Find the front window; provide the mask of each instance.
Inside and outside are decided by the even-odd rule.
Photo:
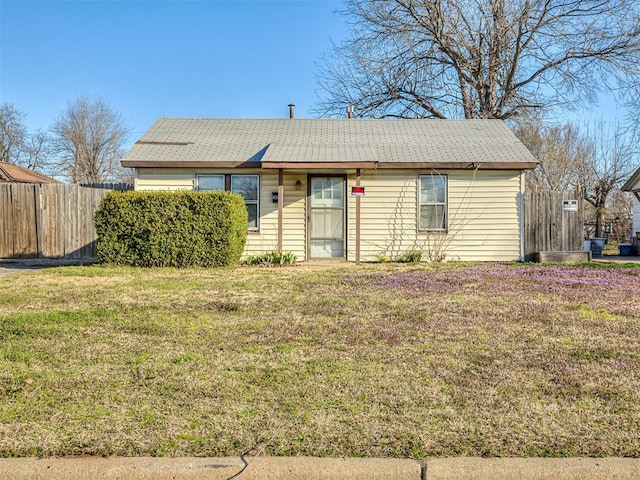
[[[256,232],[259,228],[259,175],[237,175],[196,175],[197,190],[202,191],[206,191],[225,190],[241,194],[244,198],[248,213],[248,229]]]
[[[419,231],[447,231],[447,177],[443,175],[433,174],[428,175],[419,175]]]
[[[231,175],[231,192],[241,194],[244,198],[248,213],[249,226],[249,230],[258,230],[259,206],[259,175]]]
[[[200,191],[221,191],[225,190],[225,175],[197,175],[197,189]]]

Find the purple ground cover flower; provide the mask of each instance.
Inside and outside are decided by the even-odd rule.
[[[519,266],[500,264],[480,264],[470,267],[432,268],[397,272],[362,274],[354,275],[343,280],[346,284],[365,285],[375,288],[389,288],[406,289],[427,294],[440,292],[449,293],[463,291],[469,287],[478,286],[499,288],[501,292],[518,292],[527,297],[536,292],[545,292],[559,294],[572,298],[580,298],[587,295],[594,296],[602,294],[615,297],[636,296],[635,292],[640,292],[640,269],[600,269],[583,267],[523,265]]]

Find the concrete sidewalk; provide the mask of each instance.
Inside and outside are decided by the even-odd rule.
[[[424,463],[411,460],[382,458],[378,459],[292,457],[224,458],[152,458],[148,457],[130,458],[115,457],[109,458],[84,457],[80,458],[58,458],[36,459],[32,458],[0,459],[0,479],[7,480],[217,480],[449,480],[457,479],[472,480],[640,480],[640,459],[610,458],[527,459],[513,458],[449,458],[428,460]]]

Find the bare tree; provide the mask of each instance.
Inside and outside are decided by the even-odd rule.
[[[28,134],[23,144],[23,163],[30,169],[38,171],[46,171],[50,160],[51,152],[51,138],[45,130],[39,129],[34,132],[29,134]]]
[[[24,152],[25,141],[27,137],[27,130],[23,122],[26,114],[16,109],[13,104],[7,103],[3,103],[0,107],[0,161],[15,164],[21,163],[21,158]]]
[[[319,115],[342,116],[347,106],[354,106],[356,115],[366,117],[440,118],[485,118],[510,119],[539,109],[593,100],[601,89],[612,91],[632,78],[637,78],[640,71],[640,4],[633,0],[347,0],[346,14],[353,28],[351,38],[335,47],[325,60],[324,71],[318,78],[319,94],[324,96],[315,110]]]
[[[625,242],[629,241],[632,230],[633,217],[631,196],[626,192],[617,189],[612,191],[607,201],[606,214],[606,221],[610,226],[610,232],[607,238],[620,242]]]
[[[55,121],[50,129],[53,158],[52,167],[57,173],[67,176],[72,183],[98,183],[116,179],[121,176],[122,169],[119,163],[130,131],[123,118],[102,100],[92,100],[81,96],[70,102],[65,110]]]
[[[637,152],[634,148],[629,136],[625,135],[619,126],[611,129],[600,122],[588,127],[584,137],[589,153],[584,162],[577,165],[575,182],[582,186],[584,198],[594,209],[596,225],[596,237],[601,237],[603,233],[602,226],[605,221],[607,207],[612,193],[620,188],[637,167]]]
[[[521,119],[514,124],[514,132],[523,143],[539,161],[537,168],[527,172],[527,186],[544,190],[561,191],[569,190],[577,186],[577,173],[579,166],[584,165],[591,159],[589,143],[578,127],[570,123],[562,125],[552,125],[545,123],[539,119]]]
[[[609,129],[602,121],[579,127],[571,123],[560,125],[546,124],[539,120],[523,119],[515,123],[514,132],[539,161],[538,167],[527,174],[527,183],[528,187],[559,191],[580,188],[583,197],[590,207],[585,209],[585,221],[595,221],[596,227],[595,236],[602,236],[608,209],[615,207],[612,212],[622,227],[628,223],[624,193],[621,198],[617,191],[638,166],[637,151],[633,146],[633,140],[626,130],[618,126]]]

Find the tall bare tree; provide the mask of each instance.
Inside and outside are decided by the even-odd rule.
[[[603,235],[603,228],[608,213],[614,213],[613,219],[617,218],[618,236],[630,225],[629,200],[619,189],[623,182],[631,175],[638,165],[638,152],[628,131],[618,126],[609,129],[604,122],[597,122],[580,127],[571,123],[560,125],[548,124],[538,120],[522,119],[515,123],[514,132],[539,161],[538,167],[527,174],[527,187],[560,191],[575,188],[579,188],[590,207],[585,209],[585,221],[595,221],[597,237]]]
[[[638,153],[629,136],[618,126],[614,128],[608,128],[601,122],[589,126],[584,134],[584,137],[589,153],[584,162],[576,165],[576,183],[582,186],[584,198],[594,209],[596,224],[596,237],[601,237],[603,233],[602,227],[605,221],[607,208],[613,192],[620,188],[638,166]]]
[[[607,212],[606,216],[607,222],[610,222],[611,229],[608,238],[612,239],[618,242],[629,242],[632,231],[633,218],[632,201],[631,196],[626,192],[617,189],[612,191],[607,202]]]
[[[53,170],[69,178],[72,183],[98,183],[116,179],[121,175],[120,161],[130,130],[123,118],[104,101],[99,99],[94,100],[81,96],[69,103],[66,109],[55,121],[50,129],[53,158],[52,166]]]
[[[527,186],[540,189],[556,191],[563,191],[577,187],[577,172],[580,166],[586,164],[592,157],[589,143],[577,126],[571,123],[563,124],[548,124],[539,119],[524,118],[514,123],[514,132],[523,143],[539,161],[537,168],[527,172]]]
[[[26,114],[16,109],[13,104],[7,103],[3,103],[0,107],[0,161],[15,164],[21,163],[21,157],[23,156],[25,143],[27,136],[27,130],[23,122]]]
[[[351,37],[333,49],[326,59],[323,72],[318,79],[320,100],[315,113],[327,116],[343,116],[347,106],[353,106],[356,115],[366,117],[449,118],[486,118],[509,119],[543,108],[591,101],[602,88],[611,91],[640,74],[640,4],[635,0],[347,0],[346,14],[352,26]]]
[[[622,229],[629,224],[625,206],[629,199],[618,191],[623,182],[627,180],[638,165],[638,152],[631,137],[626,130],[618,126],[609,129],[602,121],[580,127],[570,123],[562,125],[546,124],[538,120],[525,119],[516,122],[514,130],[520,139],[540,162],[537,168],[527,174],[527,187],[561,191],[579,187],[583,197],[591,208],[585,209],[585,220],[596,222],[596,236],[601,237],[608,210],[613,206]]]

